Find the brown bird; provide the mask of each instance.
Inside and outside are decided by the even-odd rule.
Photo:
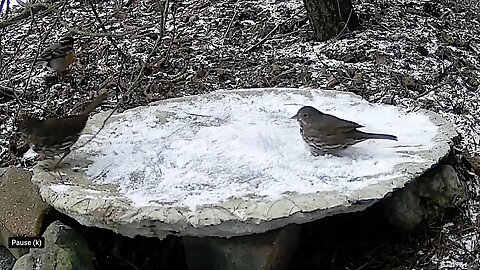
[[[25,115],[18,123],[18,129],[25,141],[29,143],[30,147],[44,158],[48,157],[52,158],[57,155],[62,155],[56,166],[70,153],[72,145],[76,143],[79,138],[81,133],[85,127],[90,113],[104,101],[109,94],[105,91],[97,96],[79,115],[68,116],[61,118],[49,118],[42,120],[36,119]]]
[[[317,156],[325,153],[335,154],[336,151],[347,148],[347,147],[366,140],[369,139],[374,139],[397,140],[396,136],[385,134],[368,133],[357,130],[357,128],[362,128],[363,126],[355,122],[346,120],[327,114],[321,112],[315,108],[310,106],[304,106],[291,118],[297,120],[300,126],[300,131],[302,138],[309,147],[313,155]]]

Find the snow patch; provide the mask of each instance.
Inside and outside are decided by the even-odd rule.
[[[237,94],[225,95],[218,99],[203,98],[200,102],[175,102],[125,112],[120,120],[107,125],[99,137],[79,150],[90,156],[93,161],[86,173],[94,182],[117,184],[122,192],[139,207],[155,204],[167,204],[194,209],[198,206],[223,202],[233,198],[269,199],[274,200],[286,194],[337,190],[347,193],[402,174],[393,170],[395,165],[407,162],[423,162],[419,156],[411,153],[432,148],[437,128],[425,115],[418,113],[406,113],[393,106],[373,105],[347,94],[334,98],[321,95],[316,91],[312,91],[313,98],[309,99],[303,95],[290,93],[272,93],[243,97]],[[342,157],[329,156],[312,157],[300,136],[298,124],[289,118],[303,105],[312,105],[325,112],[365,125],[364,131],[389,133],[398,136],[398,142],[376,140],[361,143],[345,151]],[[163,110],[172,114],[167,123],[161,125],[159,116]]]
[[[48,187],[56,193],[61,194],[63,194],[68,193],[72,186],[71,185],[59,184],[55,184]]]

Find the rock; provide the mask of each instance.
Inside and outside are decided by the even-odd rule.
[[[13,267],[16,260],[15,258],[5,247],[1,246],[0,247],[0,270],[11,270]]]
[[[43,235],[45,239],[45,248],[41,249],[33,249],[27,254],[19,258],[15,264],[13,270],[74,270],[86,270],[93,269],[92,256],[87,243],[81,235],[69,227],[57,221],[49,226]]]
[[[9,167],[6,171],[0,183],[0,216],[5,217],[0,220],[0,243],[8,248],[8,237],[13,236],[39,236],[41,232],[42,224],[45,215],[50,208],[42,199],[39,194],[38,189],[30,180],[32,176],[30,172],[14,167]],[[28,249],[10,249],[10,252],[17,258],[26,253]]]
[[[37,265],[36,267],[35,262],[32,254],[25,254],[17,260],[12,270],[33,270],[33,269],[37,270]]]
[[[290,258],[297,247],[300,230],[300,225],[289,225],[289,226],[262,234],[236,237],[227,239],[214,237],[183,237],[187,262],[190,270],[279,270],[286,269]]]
[[[406,229],[411,229],[420,223],[424,218],[431,217],[438,217],[446,208],[455,207],[467,199],[466,189],[458,177],[457,173],[451,165],[440,165],[422,176],[417,180],[404,188],[393,193],[389,200],[385,200],[386,208],[386,217],[395,226]]]
[[[218,91],[208,94],[167,100],[144,107],[139,107],[111,117],[103,129],[100,137],[74,152],[65,159],[68,164],[52,172],[47,172],[39,166],[35,167],[33,181],[39,185],[42,197],[59,211],[75,219],[84,225],[105,228],[130,237],[137,235],[162,238],[170,234],[201,237],[231,237],[262,233],[292,224],[301,224],[337,214],[361,211],[379,201],[395,190],[401,189],[431,168],[450,152],[450,140],[457,135],[452,125],[435,113],[423,110],[407,114],[403,109],[379,104],[371,104],[356,95],[350,93],[317,89],[268,89],[259,89]],[[126,158],[118,151],[113,162],[105,155],[98,155],[101,149],[112,149],[111,144],[104,140],[117,138],[123,135],[117,127],[128,129],[147,122],[142,119],[144,113],[148,113],[148,125],[142,132],[153,127],[157,132],[163,129],[162,125],[190,127],[194,130],[216,131],[211,136],[230,126],[231,111],[203,111],[194,106],[205,108],[248,108],[250,113],[259,113],[263,117],[281,128],[288,143],[279,147],[278,133],[271,137],[261,137],[262,143],[268,141],[272,147],[266,152],[248,137],[259,132],[246,132],[245,146],[239,142],[233,147],[241,146],[261,153],[276,154],[275,161],[293,155],[312,164],[312,171],[322,171],[322,175],[304,180],[305,170],[303,166],[289,167],[287,162],[280,162],[279,173],[264,178],[261,172],[250,169],[248,162],[232,166],[232,162],[238,162],[225,150],[221,150],[223,156],[229,157],[229,161],[208,163],[213,165],[201,171],[204,175],[208,173],[208,181],[197,183],[202,176],[192,169],[185,173],[174,173],[175,177],[166,179],[161,173],[151,177],[145,177],[149,172],[142,169],[148,159],[136,159],[142,162],[118,167]],[[331,176],[323,173],[324,163],[320,163],[310,155],[299,135],[298,124],[289,119],[299,108],[285,104],[307,104],[312,102],[323,108],[335,108],[336,102],[348,105],[348,110],[355,113],[349,117],[372,110],[370,115],[390,115],[376,119],[361,119],[366,131],[381,131],[387,124],[389,132],[401,133],[408,126],[409,134],[418,134],[406,140],[400,136],[398,142],[364,142],[352,148],[360,156],[366,152],[370,155],[365,166],[358,166],[365,160],[347,158],[349,167],[338,166],[338,173]],[[142,147],[149,147],[148,151],[163,155],[164,151],[154,152],[159,147],[165,147],[156,140],[137,140],[132,148],[143,154]],[[88,122],[85,133],[94,134],[104,122],[109,112],[95,114]],[[122,174],[126,178],[114,183],[107,179],[97,181],[104,176],[92,177],[86,173],[94,167],[104,174]],[[186,156],[197,151],[186,151],[181,155],[191,169],[203,165],[202,158],[192,160]],[[376,120],[391,118],[397,119],[371,130]],[[363,172],[357,177],[338,177],[351,170]],[[178,162],[166,156],[161,160],[170,160],[161,166],[169,166]],[[173,145],[174,139],[166,137],[161,141],[166,145]],[[377,164],[383,164],[383,173],[373,169]],[[85,136],[80,138],[79,146],[89,139]],[[279,193],[278,197],[268,196],[272,190]],[[266,106],[262,105],[265,100],[277,102]],[[124,134],[135,134],[139,132],[126,130]],[[232,144],[218,142],[215,147]],[[114,167],[103,168],[101,164],[110,164]],[[185,201],[193,201],[194,205],[186,205]],[[157,134],[178,134],[164,131]],[[164,182],[173,183],[164,189]],[[169,187],[175,187],[175,191],[167,192]],[[247,195],[233,192],[249,191]],[[393,161],[387,164],[381,163],[388,159]],[[248,126],[249,130],[255,130],[256,126]],[[327,162],[332,162],[326,157],[322,157]],[[211,152],[201,150],[204,155]],[[152,166],[150,173],[158,167]]]

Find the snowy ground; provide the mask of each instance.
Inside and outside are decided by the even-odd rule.
[[[326,42],[313,42],[301,0],[238,1],[234,0],[188,0],[177,3],[175,21],[170,13],[166,25],[166,34],[146,65],[141,81],[125,99],[122,109],[166,98],[209,92],[218,89],[233,89],[255,87],[328,87],[339,90],[355,92],[371,102],[392,104],[411,110],[422,108],[438,112],[451,121],[462,135],[460,150],[467,151],[472,155],[479,154],[480,112],[479,69],[480,36],[479,7],[478,1],[377,1],[373,0],[355,1],[354,5],[359,14],[362,28],[352,33],[344,33],[337,38]],[[99,85],[109,78],[117,78],[119,96],[128,90],[159,35],[161,22],[161,1],[112,1],[99,1],[96,7],[102,22],[96,20],[90,6],[83,1],[68,1],[60,23],[56,23],[53,14],[38,13],[35,20],[27,19],[0,29],[0,86],[12,87],[30,103],[22,107],[37,116],[65,115],[77,104],[91,98]],[[67,28],[88,32],[74,35],[78,38],[76,46],[78,60],[62,80],[47,78],[45,70],[40,65],[33,68],[31,80],[27,79],[37,47],[46,47],[41,41],[41,34],[47,34],[46,42],[52,42],[68,32]],[[19,106],[12,92],[1,89],[0,94],[0,167],[19,163],[27,147],[14,133],[14,115]],[[465,247],[460,235],[453,242],[431,240],[438,245],[427,251],[408,253],[403,259],[419,259],[406,267],[420,269],[435,256],[436,266],[444,262],[460,263],[450,269],[461,268],[462,263],[478,261],[478,252],[470,252],[468,256],[458,255]],[[448,232],[460,231],[469,237],[477,221],[479,191],[472,187],[472,201],[463,212],[468,218],[455,220]],[[277,26],[277,30],[263,43],[252,49],[248,49]],[[109,38],[92,34],[109,31]],[[105,108],[111,108],[117,98],[113,98]]]
[[[100,137],[77,151],[85,152],[93,161],[88,170],[88,175],[97,182],[117,184],[136,206],[143,207],[154,203],[169,204],[179,207],[194,207],[223,202],[233,198],[245,198],[273,200],[279,199],[282,195],[295,193],[302,194],[334,190],[344,194],[402,175],[393,169],[398,164],[428,162],[417,153],[421,151],[428,151],[435,146],[433,139],[437,134],[437,127],[422,113],[408,113],[390,105],[373,105],[349,95],[327,97],[317,91],[312,91],[313,99],[300,94],[272,93],[246,97],[238,95],[224,96],[220,99],[205,99],[193,104],[189,101],[171,103],[157,107],[146,108],[140,113],[136,111],[125,112],[121,119],[106,126]],[[298,124],[290,118],[300,109],[300,104],[313,105],[327,113],[358,122],[365,126],[364,131],[395,134],[399,141],[369,140],[343,151],[342,156],[312,156],[300,136]],[[174,113],[166,124],[159,124],[157,117],[159,110]]]

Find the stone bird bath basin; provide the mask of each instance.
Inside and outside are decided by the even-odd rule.
[[[339,213],[361,211],[417,177],[434,165],[449,152],[451,138],[456,135],[454,128],[437,114],[425,111],[407,112],[403,109],[387,105],[370,104],[356,95],[335,91],[300,89],[250,89],[218,91],[209,94],[166,100],[113,115],[106,123],[105,128],[87,144],[78,149],[65,159],[66,164],[53,171],[45,171],[40,164],[35,167],[33,181],[39,185],[42,198],[55,208],[85,225],[106,228],[130,237],[137,235],[162,238],[170,234],[180,235],[229,237],[261,233],[291,224],[300,224]],[[289,118],[303,105],[312,105],[320,110],[364,125],[363,131],[386,133],[398,136],[398,141],[373,141],[363,142],[347,150],[343,157],[325,156],[316,158],[310,155],[299,134],[298,124]],[[94,115],[90,120],[84,134],[76,146],[80,146],[90,139],[103,123],[108,111]]]

